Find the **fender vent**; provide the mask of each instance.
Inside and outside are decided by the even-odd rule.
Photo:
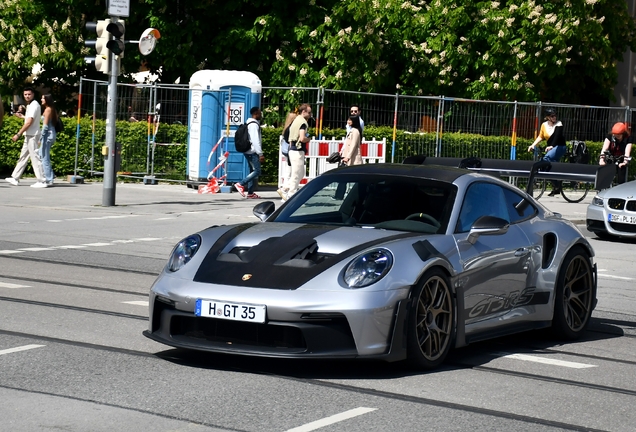
[[[553,260],[555,256],[557,244],[557,239],[555,234],[551,233],[546,233],[543,238],[543,247],[542,264],[542,268],[545,269],[549,267]]]

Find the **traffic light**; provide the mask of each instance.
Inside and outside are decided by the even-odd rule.
[[[106,30],[111,35],[115,38],[107,42],[107,48],[113,53],[118,56],[123,57],[125,45],[123,38],[125,33],[125,25],[124,21],[119,21],[115,22],[111,22],[107,25]]]
[[[111,74],[111,55],[116,55],[117,65],[117,70],[120,71],[120,61],[123,56],[125,45],[123,38],[125,33],[125,25],[124,21],[111,22],[110,18],[93,22],[86,22],[86,30],[93,31],[97,34],[97,39],[84,41],[86,46],[95,48],[95,56],[85,57],[85,61],[94,65],[97,71],[107,74]]]
[[[93,56],[85,57],[85,63],[94,64],[97,71],[107,74],[110,74],[110,59],[109,54],[110,52],[107,46],[109,42],[110,35],[106,29],[110,23],[109,19],[93,22],[86,22],[86,28],[87,30],[96,32],[97,40],[85,40],[85,46],[95,48],[95,55]]]

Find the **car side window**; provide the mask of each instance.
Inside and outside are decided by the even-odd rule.
[[[510,189],[503,188],[506,201],[506,206],[508,210],[510,223],[516,223],[529,218],[536,214],[537,210],[532,204],[527,201],[524,204],[526,205],[520,205],[525,199],[523,196]]]
[[[510,222],[510,218],[503,188],[496,184],[484,182],[478,182],[470,185],[465,195],[455,232],[468,232],[476,220],[483,216],[494,216]]]

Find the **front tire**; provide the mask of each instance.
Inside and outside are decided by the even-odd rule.
[[[433,269],[426,272],[413,292],[409,309],[408,324],[407,349],[408,361],[411,365],[420,369],[433,369],[440,365],[446,357],[454,339],[456,320],[455,303],[450,287],[450,283],[446,275],[440,269]]]
[[[559,273],[555,295],[554,314],[552,326],[554,332],[563,339],[572,340],[578,339],[589,323],[594,305],[595,293],[592,265],[588,254],[580,247],[575,247],[566,256]]]

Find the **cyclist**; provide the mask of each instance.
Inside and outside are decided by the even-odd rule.
[[[624,156],[623,161],[618,164],[617,169],[617,181],[619,184],[627,182],[628,170],[628,164],[631,159],[632,138],[628,131],[626,124],[619,122],[620,123],[615,123],[610,134],[608,134],[604,141],[599,162],[600,165],[606,165],[605,157],[604,153],[607,151],[615,157],[619,157]]]
[[[546,153],[543,159],[552,162],[558,162],[565,153],[567,149],[563,129],[563,124],[557,118],[556,110],[548,107],[545,111],[545,121],[541,126],[539,134],[533,144],[529,146],[528,151],[534,151],[535,147],[543,140],[547,141]],[[561,183],[552,181],[553,188],[549,195],[550,197],[560,193]]]

